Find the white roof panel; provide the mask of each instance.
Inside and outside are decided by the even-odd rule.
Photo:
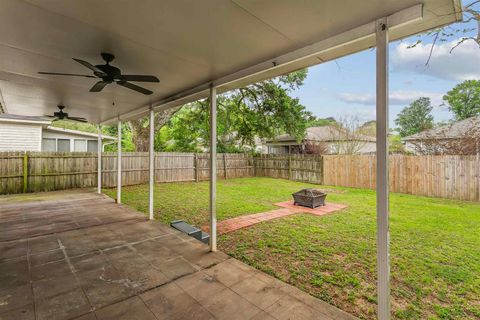
[[[211,0],[207,1],[189,0],[27,0],[0,0],[0,101],[8,113],[27,115],[52,114],[60,103],[66,105],[70,111],[95,123],[114,120],[120,116],[126,119],[143,115],[150,104],[164,108],[205,97],[210,83],[214,83],[221,92],[368,48],[375,44],[371,24],[377,19],[420,4],[417,8],[423,13],[423,18],[391,29],[391,39],[396,39],[459,20],[461,16],[454,13],[459,4],[457,0],[347,0],[343,1],[325,0]],[[112,64],[128,74],[152,74],[161,79],[159,84],[136,83],[154,91],[152,95],[146,96],[116,85],[109,85],[100,93],[89,93],[89,89],[95,83],[96,79],[40,75],[38,71],[77,73],[89,74],[89,70],[72,60],[73,56],[94,64],[103,64],[99,52],[111,52],[117,56]]]

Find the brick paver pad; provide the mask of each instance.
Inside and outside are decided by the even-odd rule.
[[[321,206],[314,209],[298,206],[293,204],[292,200],[273,204],[283,208],[270,211],[254,214],[242,216],[217,222],[217,230],[218,234],[223,234],[254,225],[261,222],[283,217],[299,213],[308,213],[321,216],[330,213],[346,208],[347,206],[342,204],[326,203],[325,206]],[[202,228],[205,232],[209,232],[209,226],[203,226]]]

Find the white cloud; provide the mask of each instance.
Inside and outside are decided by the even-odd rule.
[[[359,109],[355,108],[350,110],[351,109],[344,110],[340,112],[338,112],[333,116],[337,119],[340,119],[345,117],[350,118],[354,118],[358,119],[359,122],[362,123],[375,119],[376,112],[375,108],[371,107],[373,108]]]
[[[425,44],[421,43],[412,48],[407,48],[412,43],[405,42],[401,43],[393,50],[392,61],[393,70],[399,72],[408,72],[421,74],[448,80],[461,81],[471,79],[480,79],[480,48],[474,41],[467,41],[460,45],[450,53],[451,48],[460,40],[455,40],[450,42],[438,44],[434,46],[433,52],[428,66],[425,65],[428,59],[431,48],[431,44]]]
[[[338,96],[339,99],[345,102],[349,103],[353,103],[367,105],[371,105],[375,104],[375,96],[372,94],[367,93],[363,94],[351,93],[340,93]]]
[[[431,100],[433,106],[438,106],[442,104],[442,94],[433,92],[413,91],[409,91],[398,90],[394,91],[390,91],[389,102],[393,105],[407,105],[416,99],[422,97],[429,97]],[[375,105],[375,95],[370,93],[340,93],[338,96],[339,99],[345,102],[350,103],[366,105]]]

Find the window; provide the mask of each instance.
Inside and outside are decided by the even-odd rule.
[[[57,142],[57,151],[62,152],[70,152],[70,139],[58,139]]]
[[[88,140],[87,143],[87,151],[90,152],[96,152],[98,151],[97,147],[98,145],[98,141],[94,140]]]
[[[53,152],[57,151],[56,150],[56,140],[51,138],[43,138],[42,141],[42,151]]]
[[[74,151],[77,152],[86,152],[87,147],[86,144],[86,140],[79,140],[75,139],[74,142]]]

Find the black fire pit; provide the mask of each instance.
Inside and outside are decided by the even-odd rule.
[[[327,194],[315,189],[304,189],[292,194],[292,195],[294,199],[294,205],[298,205],[308,207],[313,209],[319,206],[324,206],[325,204],[325,199],[327,195]]]

